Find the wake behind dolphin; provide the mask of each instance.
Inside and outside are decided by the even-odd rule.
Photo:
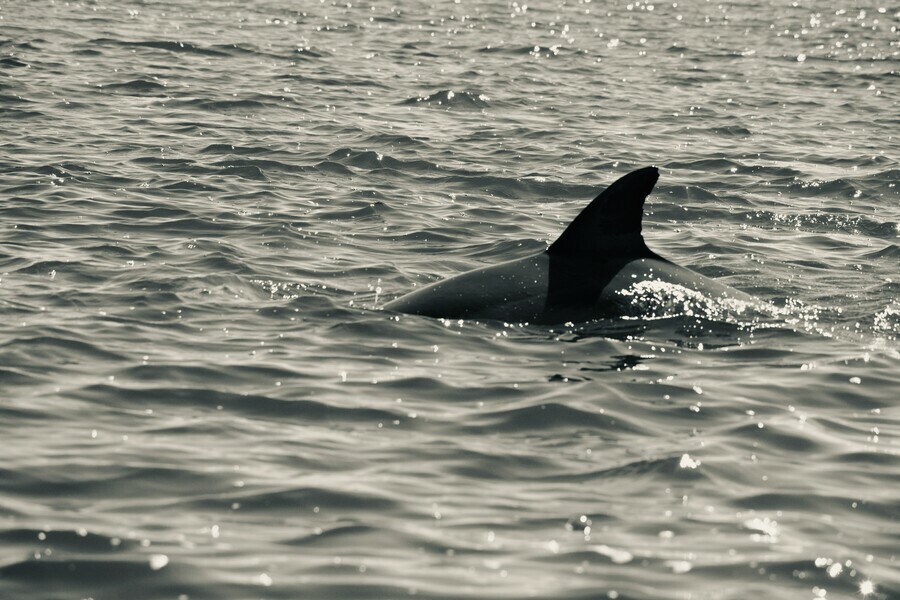
[[[384,306],[388,310],[439,318],[462,319],[494,319],[512,322],[547,324],[584,321],[612,317],[642,317],[664,306],[680,305],[688,314],[698,306],[737,306],[738,310],[755,301],[753,297],[662,258],[647,247],[641,234],[643,206],[659,177],[657,168],[651,166],[631,172],[611,184],[582,211],[547,250],[535,255],[475,270],[437,282],[393,300]]]

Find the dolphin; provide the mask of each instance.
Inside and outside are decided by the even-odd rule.
[[[388,302],[383,308],[397,312],[446,319],[490,319],[518,323],[551,324],[588,321],[610,317],[639,318],[677,314],[715,316],[725,310],[740,312],[757,302],[753,297],[660,257],[648,248],[641,233],[644,202],[659,178],[658,168],[651,166],[631,172],[612,183],[579,214],[547,250],[534,255],[470,271],[426,286]]]

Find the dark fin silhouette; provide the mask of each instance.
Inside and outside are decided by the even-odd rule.
[[[550,256],[566,256],[584,258],[600,255],[605,256],[655,256],[646,246],[641,235],[641,226],[645,199],[651,192],[659,177],[658,168],[651,166],[631,172],[612,183],[599,195],[574,219],[560,236],[548,249]]]

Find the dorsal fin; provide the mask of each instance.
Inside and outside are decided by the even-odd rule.
[[[552,255],[587,256],[600,254],[609,255],[632,255],[649,253],[641,235],[641,225],[644,202],[659,178],[658,168],[651,166],[631,172],[612,183],[589,204],[569,225],[547,251]]]

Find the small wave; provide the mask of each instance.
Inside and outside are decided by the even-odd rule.
[[[139,47],[162,50],[177,53],[195,54],[199,55],[221,57],[227,56],[227,53],[220,50],[198,46],[189,42],[170,41],[162,40],[130,41],[108,38],[99,38],[91,40],[92,43],[100,45],[111,45],[127,47]]]
[[[666,200],[676,201],[680,203],[691,200],[697,200],[711,202],[718,202],[719,200],[715,193],[709,191],[700,186],[694,185],[673,185],[667,187],[668,194]]]
[[[485,108],[489,105],[490,99],[485,95],[477,92],[445,90],[442,90],[425,96],[407,99],[401,104],[408,105],[413,105],[421,103],[442,106],[449,108]]]
[[[810,189],[815,190],[816,195],[833,196],[842,196],[850,198],[854,196],[856,189],[853,183],[843,178],[828,180],[810,180],[812,181],[799,180],[792,183],[788,186],[791,192],[801,192]]]
[[[172,597],[175,589],[178,595],[194,598],[206,597],[223,598],[232,597],[238,589],[240,597],[253,597],[258,586],[232,581],[227,586],[214,583],[212,576],[199,564],[182,564],[177,560],[170,560],[169,556],[142,549],[131,550],[121,557],[74,557],[42,555],[0,566],[0,580],[4,591],[12,598],[133,598],[137,589],[139,597],[158,598]]]
[[[340,175],[350,176],[355,175],[353,171],[340,163],[329,160],[322,161],[313,166],[314,170]]]
[[[189,159],[169,158],[157,156],[142,156],[131,159],[131,162],[139,165],[147,165],[177,172],[182,172],[187,171],[196,166],[195,162]]]
[[[883,248],[863,254],[863,257],[870,260],[883,259],[900,259],[900,246],[893,244],[889,244]]]
[[[798,453],[823,453],[825,449],[822,442],[814,438],[811,432],[800,430],[791,431],[772,423],[760,429],[758,422],[751,422],[729,429],[728,438],[732,440],[744,440],[747,445],[758,445],[768,448],[770,452],[792,455]]]
[[[212,192],[222,192],[224,189],[211,185],[189,180],[184,180],[182,181],[174,182],[160,187],[162,189],[172,191]]]
[[[191,504],[195,506],[213,510],[232,509],[236,505],[241,513],[262,511],[267,514],[288,513],[295,514],[300,511],[319,514],[333,515],[343,512],[357,510],[375,510],[392,511],[397,509],[397,502],[386,496],[360,491],[341,490],[308,486],[280,490],[240,491],[194,500]]]
[[[840,232],[847,233],[860,233],[864,235],[884,239],[895,239],[897,232],[897,226],[893,223],[875,220],[866,216],[859,215],[854,211],[837,212],[841,209],[832,208],[830,212],[821,211],[796,214],[766,211],[755,211],[752,216],[754,221],[777,223],[793,227],[794,229],[828,234]]]
[[[328,155],[327,159],[358,168],[369,169],[389,168],[405,172],[429,172],[441,170],[439,166],[433,162],[422,160],[399,160],[383,153],[370,150],[359,151],[348,148],[341,148]]]
[[[15,368],[9,367],[0,367],[0,384],[7,386],[22,386],[31,385],[39,382],[39,378],[21,371]],[[4,352],[0,349],[0,356],[4,356]],[[5,409],[9,407],[0,407],[0,409]],[[28,366],[27,362],[24,366]]]
[[[402,45],[402,49],[407,50],[415,50],[414,55],[418,57],[429,58],[436,58],[438,55],[431,52],[427,50],[420,48],[421,45],[427,45],[422,43],[408,42]]]
[[[607,482],[612,485],[612,480],[621,479],[634,480],[638,478],[653,478],[658,480],[685,479],[703,479],[703,471],[696,468],[697,464],[688,455],[687,459],[682,455],[648,459],[637,459],[614,466],[579,473],[575,472],[566,473],[561,475],[555,473],[539,478],[543,481],[579,483],[594,482],[592,483]]]
[[[37,111],[25,110],[16,108],[0,107],[0,115],[11,117],[15,119],[47,118],[44,113]]]
[[[340,523],[327,527],[317,528],[311,533],[281,541],[281,544],[296,547],[339,548],[349,543],[358,547],[367,546],[383,548],[387,547],[401,549],[407,547],[417,547],[429,552],[446,553],[446,545],[434,542],[430,537],[411,531],[392,529],[388,529],[360,523],[352,522],[350,523]]]
[[[842,514],[846,511],[846,507],[852,504],[858,498],[849,490],[847,496],[839,496],[819,494],[798,494],[786,492],[771,492],[755,494],[733,499],[730,503],[734,508],[759,511],[788,511],[796,513],[817,514]],[[855,515],[865,516],[885,522],[891,521],[896,514],[900,513],[900,501],[886,498],[885,501],[859,501],[854,511]]]
[[[218,154],[256,155],[265,154],[269,154],[273,152],[271,149],[257,146],[246,146],[226,144],[219,143],[211,144],[200,150],[201,153]]]
[[[70,266],[72,262],[53,260],[33,260],[35,261],[30,261],[28,265],[18,269],[17,272],[31,274],[47,274],[54,270],[61,269]]]
[[[36,165],[19,165],[8,163],[0,163],[0,168],[9,173],[22,173],[27,174],[32,173],[40,175],[46,175],[58,180],[67,179],[74,179],[78,176],[74,172],[81,174],[90,174],[90,171],[85,166],[74,163],[68,162],[57,165],[52,164]]]
[[[36,336],[34,337],[23,337],[12,340],[0,345],[0,355],[6,356],[4,362],[9,365],[14,364],[26,364],[38,362],[46,364],[64,362],[83,363],[89,360],[104,361],[115,361],[124,360],[125,356],[105,349],[92,343],[70,338],[47,336]],[[17,355],[23,356],[21,361],[11,358]]]
[[[262,173],[266,170],[280,171],[285,172],[294,172],[299,168],[294,165],[275,160],[267,159],[230,159],[228,160],[220,161],[213,163],[213,166],[220,168],[224,171],[230,169],[245,169],[249,168],[254,169]]]
[[[281,54],[277,54],[270,52],[266,52],[255,46],[244,44],[234,43],[232,44],[214,44],[209,47],[210,50],[219,52],[231,56],[255,56],[279,59],[292,58]]]
[[[873,198],[891,197],[892,196],[896,198],[900,192],[896,189],[897,183],[900,179],[900,169],[887,169],[882,171],[877,171],[846,178],[846,183],[850,185],[854,189],[853,194],[854,199],[859,198],[864,201]]]
[[[562,55],[564,56],[572,54],[575,50],[571,47],[567,47],[561,44],[551,44],[547,46],[536,45],[530,46],[487,46],[478,50],[478,52],[489,54],[493,54],[498,53],[513,56],[530,56],[534,58],[553,58]]]
[[[269,181],[268,177],[265,174],[258,166],[249,164],[243,165],[227,165],[222,167],[219,171],[219,175],[230,176],[235,176],[244,179],[260,181]]]
[[[464,425],[464,429],[489,427],[491,430],[507,432],[520,432],[534,430],[546,432],[559,428],[570,432],[588,429],[595,432],[603,431],[628,432],[640,431],[643,429],[628,420],[600,411],[574,407],[556,402],[548,402],[533,405],[497,410],[477,415]]]
[[[170,219],[191,218],[197,216],[189,211],[180,208],[161,206],[150,206],[142,208],[122,208],[112,211],[112,215],[118,218],[125,219]]]
[[[298,46],[295,51],[290,57],[292,59],[300,58],[302,60],[308,60],[317,58],[321,58],[332,53],[322,49],[315,49],[308,45],[306,46]]]
[[[95,384],[72,393],[77,397],[84,400],[120,407],[124,397],[134,404],[185,405],[204,407],[211,410],[225,410],[277,420],[288,418],[304,421],[352,422],[391,422],[400,416],[385,410],[363,407],[344,407],[306,399],[283,400],[267,396],[226,392],[200,387],[121,387],[104,384]],[[215,377],[221,377],[221,373],[217,373]]]
[[[514,478],[518,480],[547,480],[544,474],[557,474],[561,468],[559,462],[549,457],[529,456],[510,454],[486,453],[471,449],[453,449],[454,465],[447,467],[448,472],[460,477],[488,480],[495,480],[498,473],[503,473],[505,477]]]
[[[85,586],[103,585],[105,589],[117,582],[129,582],[132,593],[136,584],[154,573],[148,560],[141,561],[131,560],[69,559],[45,559],[28,559],[0,567],[0,579],[23,580],[46,585],[50,582],[62,588],[81,589]]]
[[[132,539],[122,539],[85,531],[42,529],[12,529],[0,531],[0,542],[7,546],[15,545],[33,548],[50,548],[56,551],[98,553],[111,553],[130,550],[139,547],[139,543]]]
[[[753,135],[751,131],[745,127],[737,125],[729,125],[725,126],[715,127],[711,130],[716,134],[722,137],[735,138],[740,138],[749,137]]]
[[[670,169],[677,172],[691,170],[707,172],[728,173],[733,173],[744,169],[744,165],[739,162],[725,158],[703,158],[689,161],[680,160],[670,161],[664,164],[666,169]]]
[[[447,251],[460,244],[458,233],[455,229],[449,228],[440,229],[433,228],[420,231],[414,231],[391,238],[396,242],[403,243],[416,242],[418,246],[421,243],[429,243],[429,248],[421,248],[417,251],[424,252],[431,251],[437,253],[446,254]]]
[[[0,104],[6,105],[15,104],[33,104],[32,101],[21,97],[7,94],[0,94]]]
[[[127,95],[155,95],[153,96],[163,95],[166,90],[166,86],[157,82],[145,79],[136,79],[122,83],[116,83],[99,86],[101,90],[121,93]]]
[[[521,55],[526,55],[531,54],[534,50],[534,46],[521,46],[492,45],[488,46],[484,46],[477,51],[485,54],[498,54]]]
[[[0,59],[0,67],[13,68],[18,68],[30,66],[28,64],[12,56],[8,56]]]
[[[317,217],[336,220],[354,220],[377,219],[383,219],[383,215],[391,210],[383,202],[369,202],[361,206],[332,211],[324,211],[315,213]]]
[[[109,500],[116,499],[123,504],[136,497],[154,498],[165,498],[173,496],[191,495],[198,489],[224,492],[231,489],[231,480],[224,474],[193,471],[184,467],[174,468],[151,467],[136,465],[90,465],[82,463],[74,470],[62,460],[53,465],[33,468],[26,472],[13,472],[0,469],[0,473],[4,476],[0,486],[5,492],[46,498],[61,497],[78,497]]]
[[[333,87],[343,89],[361,90],[363,88],[375,88],[384,89],[389,87],[377,79],[373,78],[352,77],[348,76],[338,77],[311,77],[306,74],[292,74],[279,76],[278,79],[296,82],[306,86],[312,85],[324,87]]]
[[[198,108],[202,110],[213,112],[248,111],[259,111],[273,105],[271,103],[253,99],[214,100],[210,99],[194,99],[192,100],[181,100],[171,103],[173,107],[177,106]]]
[[[431,148],[427,140],[407,135],[378,132],[371,135],[364,142],[376,147],[393,146],[400,147],[407,151],[418,148]]]

